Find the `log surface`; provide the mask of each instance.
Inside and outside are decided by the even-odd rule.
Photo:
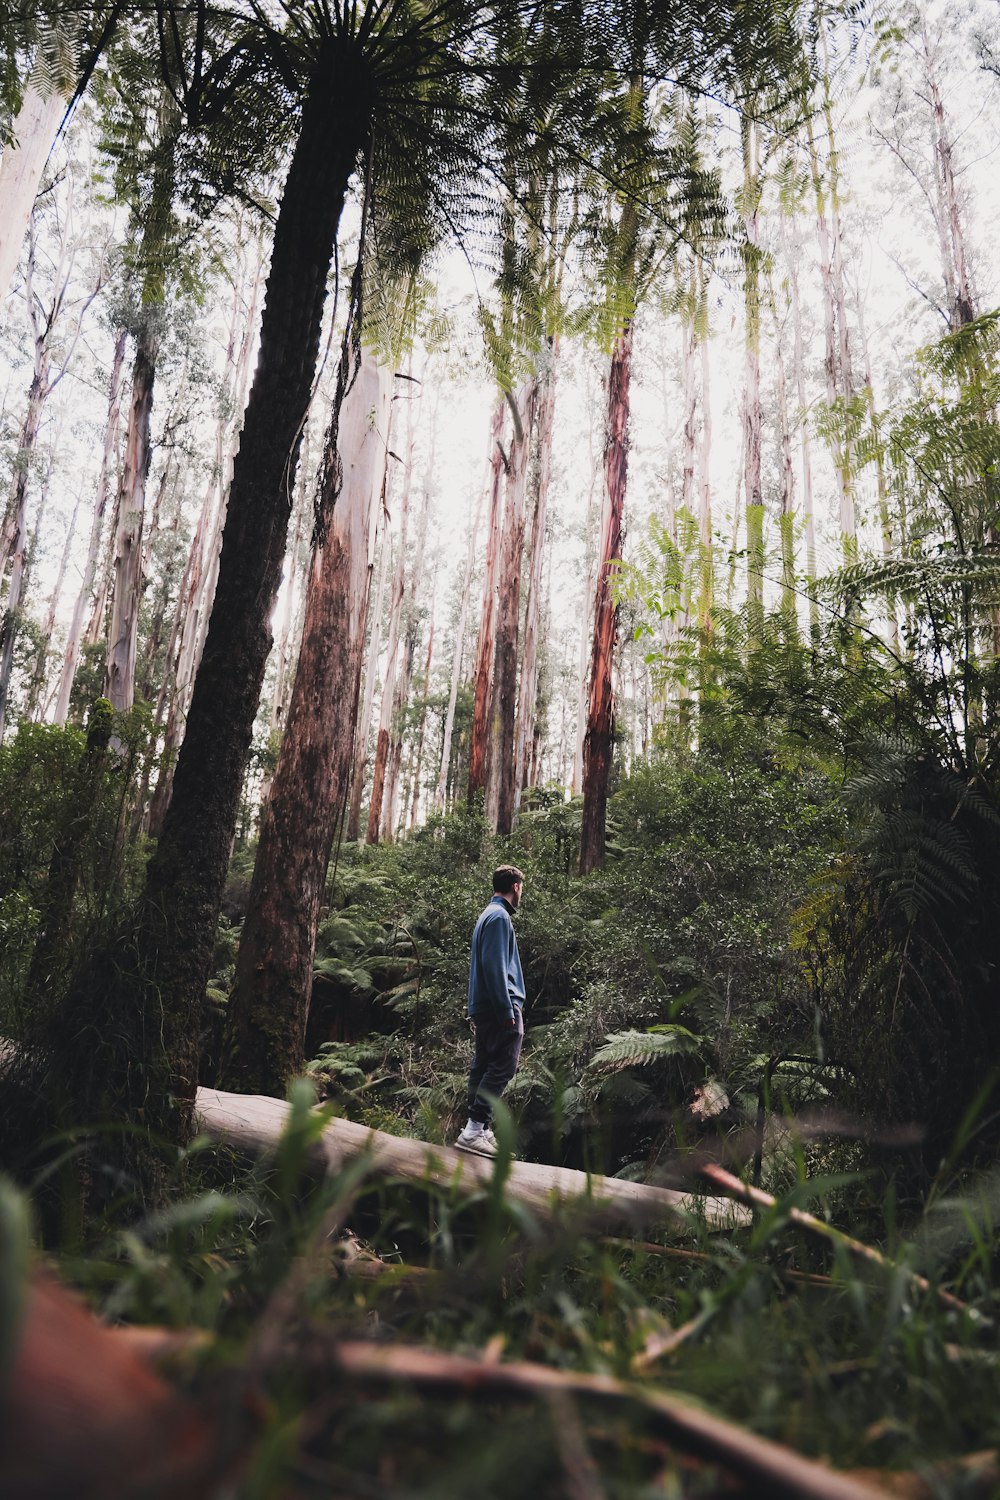
[[[695,1217],[715,1229],[733,1228],[750,1222],[749,1210],[724,1197],[708,1197],[586,1173],[578,1170],[514,1160],[510,1165],[506,1185],[507,1196],[531,1208],[540,1218],[552,1218],[560,1204],[575,1203],[585,1207],[589,1216],[602,1223],[621,1221],[648,1223]],[[476,1193],[492,1179],[495,1162],[450,1147],[396,1136],[338,1117],[326,1126],[317,1145],[327,1170],[338,1170],[349,1159],[367,1154],[374,1172],[405,1179],[424,1181],[462,1193]],[[198,1088],[195,1112],[200,1128],[214,1139],[257,1154],[276,1145],[288,1118],[290,1106],[277,1098]]]

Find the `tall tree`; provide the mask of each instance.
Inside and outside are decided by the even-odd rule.
[[[365,352],[327,443],[299,657],[279,759],[263,817],[226,1024],[225,1086],[255,1093],[282,1093],[302,1067],[320,903],[333,839],[344,815],[350,785],[377,509],[386,452],[389,380],[372,355]]]

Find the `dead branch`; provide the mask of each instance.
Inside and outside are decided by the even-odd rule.
[[[785,1209],[789,1219],[809,1232],[841,1247],[857,1258],[862,1259],[884,1270],[899,1270],[898,1264],[875,1249],[826,1223],[815,1216],[793,1206]],[[781,1206],[778,1199],[764,1191],[746,1184],[733,1174],[714,1163],[704,1163],[698,1169],[699,1175],[723,1191],[731,1193],[734,1198],[750,1207],[773,1209]],[[933,1291],[945,1306],[981,1320],[983,1316],[944,1288],[932,1286],[926,1278],[914,1272],[908,1272],[912,1284],[926,1294]]]
[[[352,1379],[405,1382],[419,1386],[457,1389],[467,1396],[495,1399],[498,1392],[534,1396],[548,1401],[555,1391],[581,1398],[641,1405],[677,1446],[725,1467],[754,1487],[756,1493],[810,1500],[884,1500],[885,1491],[832,1470],[664,1392],[632,1385],[607,1375],[570,1373],[527,1362],[489,1364],[423,1347],[377,1346],[361,1341],[345,1341],[324,1351],[326,1360]]]

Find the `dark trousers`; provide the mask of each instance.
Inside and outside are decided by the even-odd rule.
[[[516,1072],[524,1038],[524,1023],[520,1007],[514,1006],[514,1019],[517,1024],[512,1025],[506,1017],[497,1017],[487,1014],[479,1014],[474,1017],[475,1035],[475,1053],[469,1076],[469,1117],[487,1127],[492,1118],[492,1099],[499,1098]]]

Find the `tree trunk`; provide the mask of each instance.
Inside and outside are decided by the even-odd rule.
[[[93,592],[110,481],[113,470],[117,445],[122,379],[127,331],[123,327],[116,334],[109,386],[108,413],[88,548],[82,581],[69,627],[53,717],[56,724],[64,724],[67,718],[83,628],[84,613]]]
[[[176,1136],[188,1133],[198,1069],[200,1011],[271,635],[269,622],[281,574],[294,474],[317,362],[329,266],[350,176],[367,140],[370,109],[367,80],[354,57],[330,44],[315,63],[277,219],[260,336],[260,351],[233,474],[214,605],[162,833],[148,867],[138,934],[138,964],[152,1028],[143,1050],[152,1070],[133,1068],[143,1092],[131,1103],[131,1118]],[[169,1077],[162,1080],[157,1063],[162,1056]]]
[[[416,551],[404,602],[402,620],[403,647],[396,680],[390,722],[390,746],[387,764],[381,836],[384,841],[392,842],[400,826],[399,807],[400,777],[406,719],[412,681],[414,655],[418,641],[420,624],[416,598],[417,582],[423,575],[426,541],[431,511],[431,496],[429,487],[425,486]],[[434,444],[432,439],[428,473],[434,473]]]
[[[360,835],[360,817],[364,786],[379,652],[381,623],[390,550],[388,537],[383,533],[381,545],[375,607],[374,611],[369,611],[370,637],[365,669],[365,685],[363,706],[360,719],[355,752],[355,761],[346,836],[349,842],[357,842]],[[383,472],[382,489],[384,496],[385,476]]]
[[[704,640],[702,655],[707,656],[708,638],[712,631],[714,600],[714,567],[711,496],[711,461],[712,427],[709,355],[709,332],[706,290],[703,279],[700,286],[701,315],[705,319],[700,346],[702,426],[699,454],[699,578],[698,621]]]
[[[406,589],[406,556],[412,483],[412,462],[414,441],[413,400],[411,396],[407,411],[407,437],[400,514],[399,551],[396,561],[390,597],[390,613],[385,670],[383,680],[373,773],[373,779],[365,841],[369,845],[377,843],[382,830],[386,775],[390,764],[395,687],[405,649],[405,631],[403,612]]]
[[[846,372],[841,363],[841,350],[847,339],[844,317],[842,290],[839,296],[835,278],[836,237],[832,235],[827,212],[827,199],[811,123],[807,119],[807,139],[816,205],[816,221],[824,305],[825,349],[824,369],[828,404],[832,412],[841,396],[848,400],[850,395],[844,384]],[[850,455],[844,435],[835,432],[831,438],[839,499],[841,532],[845,561],[856,561],[856,527]],[[836,159],[829,165],[834,171]]]
[[[139,605],[142,591],[143,521],[146,485],[151,457],[150,425],[159,339],[152,322],[155,313],[150,311],[143,319],[137,338],[125,452],[118,497],[113,591],[104,694],[118,712],[131,709],[134,697]]]
[[[789,256],[790,268],[789,286],[793,327],[793,355],[800,436],[800,461],[802,484],[802,506],[805,525],[806,572],[809,583],[809,614],[810,636],[814,646],[818,645],[820,633],[819,611],[816,590],[817,573],[815,519],[807,401],[805,383],[805,368],[798,275],[798,265],[801,249],[797,232],[792,239]]]
[[[613,685],[614,656],[617,639],[618,610],[611,593],[611,566],[621,556],[624,533],[624,504],[627,486],[631,366],[633,323],[629,319],[616,341],[611,359],[608,384],[608,412],[604,456],[604,490],[597,571],[587,724],[583,753],[583,806],[581,830],[580,874],[585,876],[604,862],[606,810],[612,757],[614,718]]]
[[[417,827],[421,786],[420,782],[427,721],[427,703],[430,687],[434,633],[434,615],[432,607],[428,636],[428,643],[422,690],[423,703],[418,730],[417,742],[411,779],[412,783],[408,826],[411,832]]]
[[[226,500],[239,443],[239,426],[245,402],[261,287],[263,248],[259,241],[246,309],[235,303],[227,359],[235,352],[237,330],[242,329],[239,351],[234,362],[231,387],[233,412],[241,414],[234,422],[222,417],[216,429],[215,462],[207,487],[181,590],[179,639],[169,656],[176,661],[170,693],[170,704],[161,756],[161,767],[148,817],[149,831],[158,838],[171,796],[176,758],[182,741],[195,680],[203,652],[216,589],[222,534],[226,518]]]
[[[507,464],[502,446],[506,402],[501,397],[494,409],[490,438],[490,460],[492,472],[488,518],[486,562],[482,607],[473,682],[473,712],[470,739],[468,798],[470,810],[485,793],[490,729],[491,692],[495,654],[494,645],[497,609],[497,576],[503,512],[503,487],[500,478]]]
[[[764,516],[761,469],[762,416],[760,386],[760,257],[759,205],[761,191],[756,129],[752,119],[744,118],[742,124],[744,171],[744,212],[746,239],[744,258],[745,286],[744,438],[743,442],[747,547],[749,632],[751,641],[759,641],[763,632]]]
[[[328,439],[321,504],[329,519],[325,545],[315,547],[309,576],[302,641],[285,732],[269,799],[262,817],[260,838],[227,1017],[223,1076],[228,1086],[248,1092],[283,1094],[289,1081],[302,1070],[319,912],[333,838],[345,811],[351,777],[377,501],[384,462],[389,382],[370,356],[363,354],[359,373],[343,404],[338,441],[343,467],[343,488],[334,506],[335,458]]]
[[[787,387],[784,354],[782,348],[782,329],[778,324],[775,310],[774,351],[776,374],[776,398],[781,458],[781,497],[780,538],[782,573],[781,612],[787,638],[793,642],[798,637],[795,559],[795,490],[793,453],[787,399]]]
[[[36,340],[36,364],[29,391],[27,408],[20,435],[10,505],[14,518],[11,552],[13,560],[6,608],[0,628],[0,739],[3,735],[8,707],[13,654],[24,590],[27,555],[27,501],[29,469],[38,434],[44,403],[49,390],[48,376],[49,362],[46,345]],[[2,566],[6,559],[0,557],[0,579],[2,579]]]
[[[66,532],[56,577],[51,594],[34,667],[25,713],[28,718],[44,717],[44,712],[38,713],[39,705],[45,706],[43,696],[48,658],[51,649],[56,617],[75,536],[82,494],[78,493]]]
[[[521,576],[525,531],[525,492],[538,389],[538,377],[532,377],[517,396],[517,414],[506,479],[495,654],[493,715],[495,721],[486,797],[488,822],[503,836],[511,834],[520,787],[517,777],[516,742],[518,695],[518,641],[520,617]],[[494,797],[496,812],[492,817]]]
[[[468,546],[453,657],[449,696],[443,725],[441,758],[437,785],[433,801],[433,811],[440,814],[445,811],[457,699],[465,648],[474,558],[482,507],[482,491],[470,526]]]
[[[517,800],[529,782],[534,736],[539,674],[539,636],[548,498],[551,475],[554,426],[558,338],[550,340],[549,362],[543,376],[537,404],[537,437],[529,571],[515,756],[515,785]]]
[[[12,127],[15,144],[8,145],[0,158],[0,304],[6,297],[15,272],[41,178],[66,108],[66,101],[57,90],[42,92],[30,79],[23,93],[22,106]]]

